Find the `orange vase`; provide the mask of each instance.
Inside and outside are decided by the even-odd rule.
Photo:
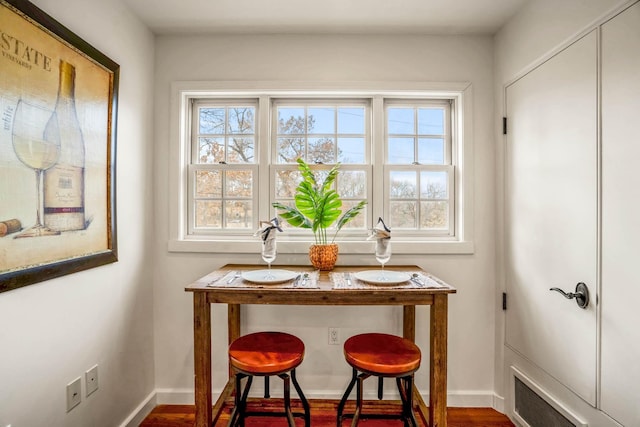
[[[338,244],[323,244],[317,245],[315,244],[310,246],[309,253],[309,258],[312,265],[319,270],[332,270],[334,267],[337,260],[338,252]]]

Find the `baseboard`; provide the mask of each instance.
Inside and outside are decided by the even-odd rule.
[[[120,425],[119,427],[138,427],[149,413],[150,413],[157,404],[156,398],[157,394],[155,390],[147,396],[143,401]]]
[[[156,389],[143,401],[119,427],[137,427],[151,411],[157,405],[163,404],[174,405],[194,405],[194,393],[193,389]],[[492,408],[504,414],[504,398],[491,392],[483,391],[458,391],[448,393],[447,400],[447,406],[454,407],[481,407]],[[330,391],[324,390],[305,390],[305,394],[308,399],[340,399],[344,390],[339,390]],[[365,393],[365,399],[377,399],[376,393]],[[220,390],[215,390],[213,394],[213,402],[220,396]],[[422,394],[423,400],[428,403],[429,394]],[[398,397],[391,394],[387,395],[383,397],[392,399]]]
[[[505,400],[503,396],[495,395],[493,397],[493,409],[494,409],[499,412],[504,413],[505,413]]]
[[[489,391],[463,391],[449,392],[447,395],[447,406],[452,407],[465,407],[494,408],[495,394]],[[428,403],[428,394],[422,394],[423,399]]]
[[[193,405],[195,401],[195,395],[193,389],[156,389],[157,397],[157,404],[191,405]],[[214,391],[213,396],[214,394],[213,400],[217,399],[220,393]]]

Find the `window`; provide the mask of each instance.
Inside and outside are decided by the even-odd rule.
[[[210,235],[216,232],[234,230],[249,230],[255,227],[254,214],[255,210],[254,190],[257,178],[257,166],[255,156],[257,103],[251,100],[212,100],[212,101],[193,101],[191,157],[189,168],[190,181],[188,202],[189,222],[189,234],[195,235],[199,234]]]
[[[343,211],[356,205],[363,200],[367,200],[370,164],[369,148],[371,144],[369,127],[371,111],[368,100],[353,99],[347,100],[303,100],[277,99],[272,102],[273,134],[272,145],[274,154],[272,167],[275,185],[273,201],[293,205],[296,188],[301,179],[296,162],[297,158],[303,158],[322,175],[322,171],[327,171],[338,162],[342,165],[336,181],[336,189],[343,202]],[[343,228],[343,235],[347,229],[365,231],[369,222],[366,210],[356,217]],[[289,230],[295,234],[297,230]]]
[[[363,200],[369,201],[366,210],[340,232],[341,253],[366,253],[368,231],[381,215],[394,231],[394,253],[468,253],[473,251],[470,200],[471,188],[468,170],[472,169],[468,158],[470,113],[468,109],[469,86],[449,91],[350,91],[322,90],[286,92],[266,89],[254,91],[250,88],[224,89],[221,83],[209,91],[185,88],[189,83],[175,84],[173,107],[176,119],[173,134],[178,142],[171,180],[172,207],[170,251],[255,252],[254,233],[260,221],[274,216],[273,201],[293,205],[296,186],[301,180],[296,161],[300,156],[320,172],[340,162],[341,171],[335,184],[346,209]],[[302,252],[313,238],[309,230],[287,227],[279,239],[281,252]]]
[[[389,196],[384,200],[386,216],[397,230],[409,230],[423,233],[427,235],[453,235],[455,226],[454,206],[455,192],[453,184],[454,168],[452,163],[451,122],[451,110],[449,101],[403,100],[390,100],[385,104],[386,120],[386,149],[385,180],[388,184],[387,191]]]

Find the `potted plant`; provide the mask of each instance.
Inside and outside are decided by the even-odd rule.
[[[331,168],[322,182],[318,182],[314,173],[304,159],[298,158],[297,163],[302,176],[302,180],[296,189],[295,199],[295,208],[276,202],[272,205],[286,222],[295,227],[312,229],[315,239],[315,244],[310,247],[309,254],[310,260],[314,267],[323,270],[331,270],[336,263],[338,252],[338,246],[334,242],[337,234],[343,226],[357,216],[368,202],[362,201],[345,212],[342,212],[342,200],[333,185],[339,172],[340,162]],[[335,232],[329,242],[327,230],[335,223]]]

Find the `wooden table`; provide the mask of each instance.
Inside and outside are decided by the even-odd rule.
[[[425,404],[418,390],[414,384],[414,401],[421,416],[425,419],[428,412],[429,427],[447,427],[447,333],[448,295],[457,291],[451,286],[435,289],[395,289],[380,287],[375,289],[335,290],[329,276],[329,272],[320,272],[318,281],[319,289],[206,287],[212,277],[205,276],[185,288],[186,292],[193,292],[194,316],[194,331],[196,427],[210,427],[217,420],[225,401],[233,392],[233,379],[229,380],[214,406],[212,400],[212,380],[211,303],[224,303],[228,304],[228,328],[229,344],[240,335],[240,305],[247,304],[303,305],[403,305],[403,337],[415,341],[415,305],[430,305],[430,351],[429,355],[430,377],[429,406]],[[226,265],[221,271],[259,269],[265,266],[247,265]],[[374,268],[370,266],[335,267],[334,272],[357,271]],[[418,266],[393,266],[385,269],[409,271],[420,271]],[[313,271],[311,266],[276,266],[297,271]]]

